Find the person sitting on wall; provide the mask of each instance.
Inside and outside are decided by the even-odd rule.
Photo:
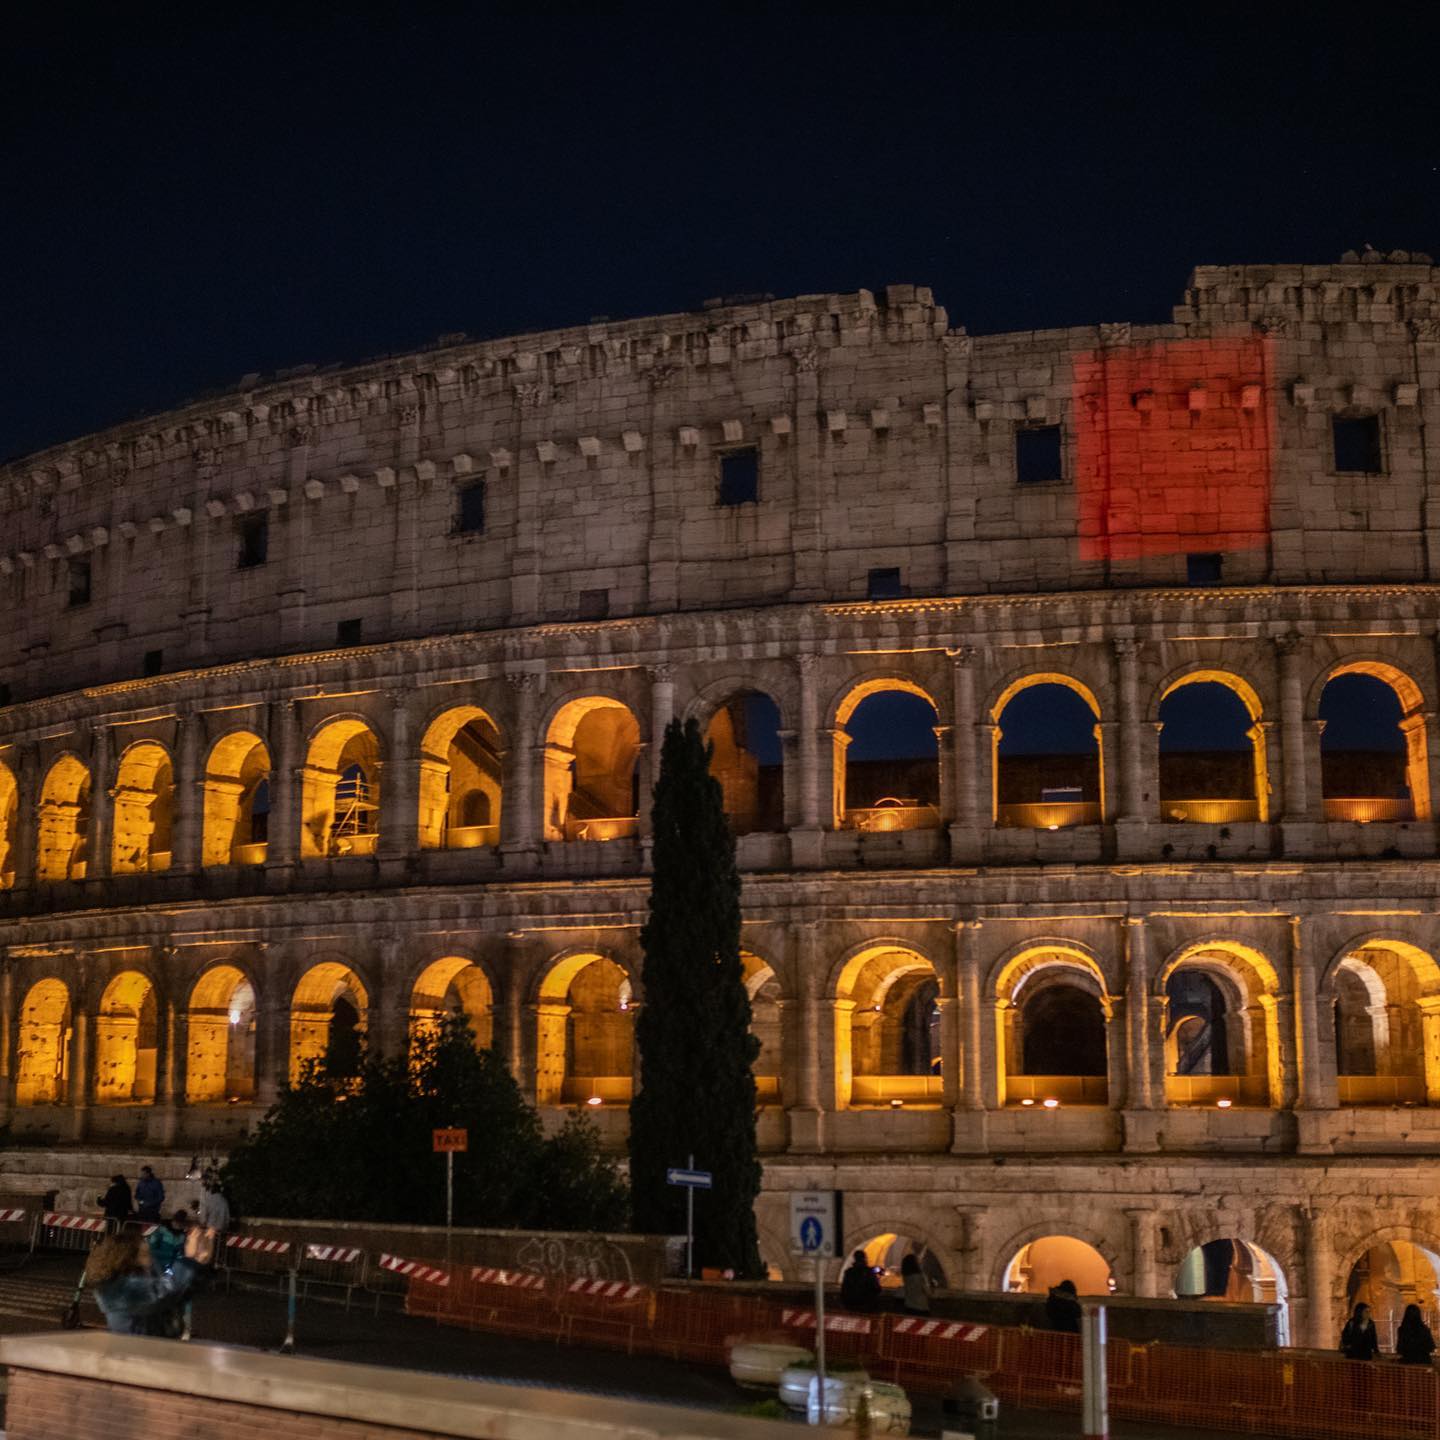
[[[1045,1304],[1045,1311],[1047,1328],[1055,1332],[1079,1334],[1081,1328],[1081,1307],[1074,1282],[1065,1278],[1049,1290]]]
[[[1401,1363],[1412,1364],[1429,1364],[1437,1346],[1430,1328],[1423,1319],[1420,1307],[1412,1302],[1405,1307],[1396,1338],[1396,1354]]]
[[[110,1186],[102,1196],[97,1197],[97,1202],[102,1208],[106,1218],[121,1225],[130,1218],[133,1210],[131,1190],[123,1175],[117,1174],[112,1177]]]
[[[1346,1358],[1365,1361],[1375,1360],[1379,1354],[1378,1338],[1369,1305],[1361,1302],[1354,1307],[1352,1315],[1343,1328],[1340,1347]]]
[[[91,1252],[84,1274],[110,1331],[121,1334],[178,1337],[184,1329],[183,1305],[202,1267],[209,1263],[214,1249],[214,1234],[197,1228],[186,1233],[183,1256],[174,1261],[168,1274],[153,1271],[150,1250],[143,1236],[134,1231],[104,1238]]]
[[[881,1297],[881,1286],[873,1267],[868,1263],[863,1250],[855,1250],[851,1262],[842,1275],[840,1297],[842,1306],[852,1311],[873,1311],[879,1308]]]
[[[134,1191],[134,1197],[138,1219],[148,1222],[158,1222],[161,1218],[161,1212],[165,1197],[164,1185],[155,1175],[152,1167],[147,1165],[141,1167],[140,1176]]]

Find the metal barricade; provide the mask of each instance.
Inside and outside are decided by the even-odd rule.
[[[354,1247],[308,1243],[303,1246],[297,1268],[297,1281],[302,1292],[308,1295],[313,1288],[343,1290],[345,1305],[348,1310],[354,1290],[363,1288],[365,1274],[365,1255],[362,1249]]]
[[[450,1282],[450,1272],[427,1261],[418,1261],[382,1252],[374,1265],[367,1267],[365,1287],[374,1297],[377,1315],[382,1301],[388,1298],[402,1300],[408,1313],[426,1315],[439,1319]]]
[[[0,1268],[15,1268],[25,1263],[35,1249],[39,1217],[37,1212],[24,1208],[0,1208]]]
[[[216,1256],[217,1267],[224,1278],[227,1289],[236,1282],[265,1285],[274,1284],[277,1288],[283,1283],[290,1264],[291,1245],[290,1241],[247,1235],[229,1235]]]
[[[88,1253],[101,1238],[116,1231],[114,1223],[107,1218],[55,1211],[44,1211],[41,1216],[34,1248],[57,1252]]]

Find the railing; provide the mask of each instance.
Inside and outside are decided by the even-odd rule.
[[[472,826],[449,826],[445,833],[445,848],[452,849],[480,848],[486,846],[496,846],[499,842],[499,825],[474,825]]]
[[[854,1075],[851,1084],[851,1105],[886,1105],[895,1100],[911,1103],[938,1102],[943,1096],[943,1078],[937,1075]]]
[[[1165,797],[1160,804],[1161,819],[1166,822],[1220,825],[1256,822],[1259,817],[1258,803],[1253,799],[1218,799],[1214,798],[1176,799]]]
[[[562,1084],[561,1101],[565,1104],[587,1105],[597,1098],[603,1104],[613,1105],[628,1104],[632,1097],[633,1089],[633,1079],[630,1075],[618,1076],[581,1076],[567,1077]]]
[[[1095,825],[1101,822],[1101,805],[1097,802],[1049,802],[1045,803],[1003,804],[998,807],[997,824],[1002,827],[1055,830],[1085,825]]]
[[[1269,1106],[1269,1084],[1263,1076],[1168,1075],[1165,1079],[1165,1098],[1167,1104],[1177,1106],[1212,1106],[1223,1100],[1228,1100],[1235,1105],[1264,1108]]]
[[[1422,1105],[1426,1103],[1426,1084],[1423,1077],[1400,1075],[1378,1076],[1339,1076],[1337,1080],[1338,1100],[1341,1105],[1362,1106]]]
[[[1052,1076],[1008,1075],[1005,1080],[1006,1103],[1010,1105],[1023,1104],[1027,1099],[1041,1106],[1047,1098],[1069,1105],[1104,1105],[1108,1103],[1108,1082],[1105,1076]]]
[[[940,823],[938,807],[931,805],[882,805],[849,809],[844,814],[844,827],[866,833],[881,833],[897,831],[936,828]]]
[[[1339,797],[1324,799],[1324,817],[1326,821],[1349,822],[1364,824],[1379,822],[1400,822],[1414,820],[1414,808],[1411,798],[1357,797]]]
[[[566,819],[564,827],[566,840],[604,841],[634,838],[638,832],[638,818],[634,816],[619,817],[598,817],[583,819]]]

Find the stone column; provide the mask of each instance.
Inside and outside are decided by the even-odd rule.
[[[506,746],[504,782],[501,815],[502,850],[507,868],[527,869],[539,854],[541,827],[541,802],[538,783],[544,748],[536,732],[542,676],[536,671],[509,672],[505,677],[513,696],[513,729]]]
[[[953,734],[954,726],[938,724],[932,728],[937,744],[937,806],[939,823],[943,827],[952,826],[955,812],[955,776]]]
[[[200,868],[204,815],[200,768],[201,718],[190,708],[181,708],[176,720],[174,774],[174,812],[172,834],[172,868],[187,873]]]
[[[950,831],[951,862],[962,864],[979,862],[982,850],[981,827],[989,824],[988,813],[983,823],[980,790],[982,768],[979,763],[980,733],[977,729],[975,675],[977,652],[976,647],[960,647],[948,652],[952,661],[952,709],[953,725],[951,730],[953,815]]]
[[[961,1264],[961,1273],[954,1282],[961,1291],[973,1293],[990,1289],[984,1268],[982,1233],[986,1207],[969,1203],[956,1205],[958,1224],[957,1248]]]
[[[391,710],[390,730],[385,760],[382,769],[380,829],[378,848],[380,854],[394,858],[412,856],[418,849],[419,753],[411,738],[410,691],[398,690],[388,693]]]
[[[1123,637],[1114,642],[1119,739],[1118,771],[1119,775],[1117,820],[1146,820],[1149,813],[1142,798],[1145,790],[1144,763],[1145,748],[1142,733],[1142,718],[1139,696],[1139,642]]]
[[[1156,1217],[1155,1211],[1147,1207],[1136,1207],[1125,1210],[1130,1222],[1130,1233],[1133,1294],[1140,1297],[1154,1297],[1158,1296]]]
[[[111,813],[113,804],[112,747],[109,726],[98,722],[91,731],[90,760],[91,782],[89,821],[87,828],[86,879],[108,876],[110,870]]]
[[[289,1019],[291,972],[289,948],[262,944],[257,962],[255,1083],[255,1103],[262,1112],[276,1101],[282,1085],[289,1079]]]
[[[155,1106],[149,1118],[148,1135],[151,1144],[169,1149],[175,1145],[180,1129],[180,1109],[185,1102],[186,1072],[188,1057],[188,1015],[172,999],[164,1004],[158,1032],[157,1075]]]
[[[1318,1207],[1300,1207],[1299,1214],[1307,1299],[1304,1341],[1310,1348],[1332,1350],[1338,1342],[1338,1330],[1334,1317],[1336,1290],[1334,1259],[1329,1247],[1328,1227]]]
[[[1325,1107],[1325,1079],[1321,1066],[1320,1022],[1315,971],[1304,951],[1302,917],[1293,914],[1289,919],[1292,981],[1295,1003],[1295,1053],[1300,1103],[1305,1110]]]
[[[1440,1107],[1440,996],[1419,997],[1418,1005],[1421,1012],[1420,1025],[1427,1105]]]
[[[503,991],[504,1011],[503,1044],[506,1061],[511,1074],[524,1093],[533,1097],[533,1079],[527,1091],[524,1043],[524,1028],[525,938],[522,931],[508,934],[507,965]]]
[[[639,827],[642,834],[648,837],[653,835],[653,792],[659,779],[665,731],[674,715],[675,687],[673,666],[657,665],[650,669],[651,687],[650,732],[648,755],[649,763],[639,807]]]
[[[800,825],[791,832],[791,858],[793,866],[816,869],[823,861],[823,839],[820,785],[819,674],[819,656],[807,653],[797,657],[800,685],[800,695],[797,745],[799,764]]]
[[[940,1034],[942,1093],[942,1102],[946,1109],[953,1111],[959,1102],[960,1080],[960,1011],[958,999],[953,995],[940,995],[936,1001],[940,1014]]]
[[[38,764],[34,746],[30,744],[21,744],[11,753],[17,789],[14,822],[9,840],[10,852],[6,865],[13,872],[15,886],[19,888],[34,884],[39,818],[39,785]]]
[[[795,1062],[799,1070],[794,1088],[797,1103],[787,1112],[790,1131],[789,1147],[792,1151],[811,1152],[823,1150],[823,1117],[820,1074],[820,1027],[822,1023],[820,996],[822,958],[819,941],[819,928],[816,922],[807,920],[799,923],[793,932],[794,962],[793,969],[800,1002],[796,1009],[798,1028]]]
[[[271,811],[267,839],[266,860],[270,866],[292,866],[298,858],[302,795],[302,760],[297,707],[292,700],[282,699],[271,703],[269,718],[269,746],[271,761]]]
[[[1125,1111],[1129,1108],[1130,1088],[1133,1083],[1129,1061],[1129,1030],[1126,999],[1124,995],[1110,994],[1101,1001],[1108,1009],[1106,1020],[1106,1060],[1107,1104],[1109,1109]]]
[[[1148,939],[1144,917],[1128,916],[1123,921],[1127,982],[1127,1011],[1129,1027],[1129,1104],[1131,1109],[1150,1110],[1155,1104],[1152,1083]]]
[[[91,1017],[86,1006],[75,998],[72,1002],[72,1025],[69,1068],[70,1078],[71,1140],[77,1143],[84,1142],[92,1093]]]
[[[14,961],[7,957],[0,972],[0,1124],[7,1122],[14,1109],[16,1086],[16,1043],[17,1019],[14,995]]]
[[[1278,657],[1280,698],[1283,801],[1282,821],[1295,823],[1312,818],[1308,795],[1304,709],[1303,669],[1305,654],[1303,641],[1297,634],[1289,633],[1276,638],[1275,645]]]
[[[982,1003],[979,946],[980,921],[963,919],[954,925],[956,984],[959,1001],[959,1019],[962,1083],[952,1129],[952,1153],[983,1153],[987,1147],[987,1111],[993,1102],[994,1076],[986,1074],[984,1036],[987,1013]],[[947,1049],[947,1064],[952,1053]]]

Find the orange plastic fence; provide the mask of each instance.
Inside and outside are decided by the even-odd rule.
[[[1108,1354],[1111,1414],[1118,1419],[1147,1420],[1291,1440],[1440,1440],[1436,1370],[1388,1363],[1358,1364],[1334,1355],[1295,1351],[1246,1352],[1111,1341]],[[446,1285],[416,1278],[407,1293],[407,1311],[454,1325],[658,1355],[723,1367],[733,1343],[741,1338],[789,1338],[808,1348],[815,1343],[815,1314],[753,1293],[660,1289],[613,1281],[551,1279],[476,1267],[453,1267]],[[826,1316],[827,1355],[862,1363],[875,1378],[894,1381],[917,1393],[944,1394],[961,1375],[976,1374],[1008,1405],[1076,1412],[1081,1403],[1081,1349],[1079,1336],[889,1314],[859,1316],[832,1312]]]

